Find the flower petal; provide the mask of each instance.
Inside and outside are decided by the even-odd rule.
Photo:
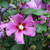
[[[39,21],[32,21],[32,23],[34,26],[35,28],[36,26],[36,25],[40,23]]]
[[[26,29],[27,30],[23,31],[25,35],[27,35],[33,37],[36,35],[35,31],[36,33],[36,28],[34,27],[26,27]]]
[[[29,16],[22,22],[26,24],[26,26],[32,26],[32,22],[31,21],[33,20],[31,15],[27,15]]]
[[[41,16],[42,21],[43,20],[47,20],[47,17],[45,16]]]
[[[6,30],[7,37],[8,36],[10,36],[17,31],[14,27],[13,29]]]
[[[17,15],[11,16],[15,23],[17,24],[18,22],[22,22],[24,18],[23,17],[23,16],[19,14],[15,14]]]
[[[18,32],[18,30],[15,34],[15,39],[18,44],[24,44],[23,32]]]
[[[37,4],[36,6],[35,0],[31,0],[30,2],[26,2],[26,3],[30,8],[37,9]]]
[[[16,24],[15,23],[10,21],[7,26],[6,29],[9,29],[16,28]]]
[[[8,23],[4,24],[1,24],[0,26],[2,29],[7,27]]]
[[[4,29],[1,29],[0,34],[0,38],[4,37]]]

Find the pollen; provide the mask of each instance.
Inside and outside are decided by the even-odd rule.
[[[24,26],[21,24],[20,26],[19,24],[19,29],[23,30]]]

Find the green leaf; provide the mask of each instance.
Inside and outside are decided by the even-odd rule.
[[[9,13],[5,12],[3,15],[3,19],[7,19],[7,18],[9,15]]]
[[[32,0],[30,0],[18,0],[22,2],[28,2]]]
[[[11,15],[16,15],[17,13],[17,11],[15,10],[7,10],[7,12]]]
[[[42,24],[38,24],[36,25],[37,29],[37,31],[36,29],[37,33],[42,33],[43,31],[46,32],[47,30],[47,26]]]
[[[33,14],[34,9],[32,8],[27,8],[29,9],[24,9],[23,8],[22,13],[27,14]]]
[[[36,10],[33,9],[33,8],[29,8],[27,9],[23,9],[22,12],[23,13],[27,15],[28,14],[32,14],[39,15],[43,15],[43,11],[38,9]]]
[[[1,1],[0,3],[0,7],[8,8],[9,6],[8,2],[6,1]]]
[[[6,46],[5,47],[9,46],[9,44],[7,40],[5,40],[2,42],[2,46]]]
[[[43,11],[39,9],[35,10],[34,10],[33,14],[38,15],[43,15]]]
[[[23,45],[22,45],[16,44],[18,45],[14,45],[11,49],[11,50],[15,50],[13,49],[18,50],[23,50]]]

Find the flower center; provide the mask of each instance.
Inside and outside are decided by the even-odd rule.
[[[19,29],[23,30],[24,28],[25,27],[21,24],[20,26],[19,24]]]

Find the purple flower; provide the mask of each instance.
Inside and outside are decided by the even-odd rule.
[[[21,1],[18,6],[21,8],[25,8],[23,9],[27,8],[31,8],[35,9],[39,8],[37,9],[45,8],[45,4],[41,2],[43,1],[41,0],[36,0],[38,1],[34,0],[29,1],[31,2],[25,2],[27,3],[23,4],[23,7]]]
[[[41,19],[40,23],[42,24],[46,22],[47,18],[46,16],[41,16],[42,21]]]
[[[50,48],[50,44],[48,47]]]
[[[41,16],[42,21],[43,20],[47,20],[47,17],[45,16]]]
[[[35,1],[36,0],[32,0],[29,2],[25,2],[27,3],[23,4],[23,7],[21,1],[18,6],[21,8],[25,8],[23,9],[27,8],[30,8],[37,9],[37,7]]]
[[[4,37],[4,28],[3,30],[0,26],[0,38]],[[2,23],[4,22],[0,22],[0,25],[4,24]]]
[[[47,36],[49,34],[47,33],[44,35]]]
[[[29,16],[24,20],[24,19],[23,15],[17,14],[13,16],[11,16],[11,21],[8,23],[0,26],[1,28],[5,28],[6,26],[6,30],[7,36],[11,36],[14,32],[15,36],[15,39],[18,44],[24,44],[24,39],[23,34],[27,35],[28,36],[34,37],[36,34],[36,27],[32,27],[32,22],[30,21],[34,21],[33,20],[31,15],[27,15]]]
[[[21,8],[22,8],[22,3],[20,2],[18,6]]]
[[[48,22],[48,27],[50,27],[50,19]]]
[[[50,4],[47,4],[47,11],[50,12]]]
[[[42,0],[37,0],[36,3],[38,9],[45,8],[45,4],[43,4]]]
[[[2,8],[1,10],[1,14],[3,14],[6,10],[8,8]]]
[[[13,8],[17,8],[16,7],[15,5],[10,3],[9,6]]]
[[[35,0],[31,0],[30,2],[26,2],[26,3],[29,7],[30,8],[37,9],[37,6]]]

